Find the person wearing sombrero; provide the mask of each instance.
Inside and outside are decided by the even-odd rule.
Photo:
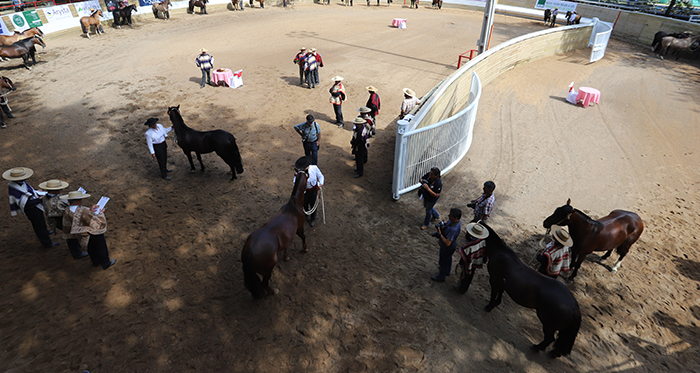
[[[355,172],[357,173],[352,177],[357,178],[363,176],[364,170],[364,165],[367,161],[367,149],[369,146],[369,131],[366,120],[362,117],[358,117],[353,120],[354,127],[353,128],[353,135],[351,139],[352,154],[355,155],[356,165]]]
[[[47,192],[42,198],[46,220],[51,230],[63,230],[63,216],[66,209],[69,205],[68,201],[60,198],[60,191],[68,187],[69,183],[61,180],[52,179],[39,184],[39,188]],[[79,240],[75,239],[67,239],[67,244],[72,257],[75,259],[80,259],[88,256],[88,254],[81,251]]]
[[[306,49],[305,47],[301,47],[300,52],[296,54],[294,60],[293,58],[293,63],[298,65],[300,78],[300,85],[303,85],[306,79],[304,67],[307,54]]]
[[[343,77],[337,76],[331,78],[334,82],[333,86],[329,89],[331,96],[329,101],[333,106],[334,111],[336,119],[335,124],[337,124],[338,128],[342,128],[344,124],[343,116],[342,111],[342,103],[346,101],[347,99],[345,88],[342,83]]]
[[[316,80],[318,65],[315,55],[309,50],[304,60],[304,65],[307,87],[310,89],[315,88],[317,84]]]
[[[201,69],[202,73],[202,79],[200,88],[204,88],[206,80],[206,84],[211,84],[211,76],[210,72],[213,67],[214,59],[210,54],[208,54],[206,48],[201,48],[200,53],[196,58],[196,65]]]
[[[87,247],[87,252],[91,260],[94,267],[101,266],[106,269],[114,265],[117,260],[110,260],[108,249],[104,234],[107,230],[107,222],[103,211],[99,210],[99,206],[95,205],[90,208],[82,206],[82,200],[91,196],[81,191],[72,191],[67,194],[60,196],[60,198],[69,202],[70,206],[65,210],[63,218],[63,230],[65,239],[79,239],[85,235],[89,236]]]
[[[60,244],[57,242],[52,242],[46,223],[44,216],[42,201],[39,194],[25,181],[33,175],[33,170],[25,167],[16,167],[5,171],[2,175],[4,179],[8,181],[10,210],[11,216],[15,216],[21,211],[30,221],[36,235],[43,247],[49,248]]]
[[[404,95],[404,99],[401,106],[401,112],[398,119],[402,119],[412,111],[415,106],[421,103],[420,99],[416,97],[416,93],[412,90],[408,88],[404,88],[403,91]]]
[[[465,235],[468,243],[464,246],[459,248],[458,252],[460,256],[460,261],[458,265],[461,267],[461,272],[458,285],[454,285],[454,289],[461,294],[465,294],[468,290],[473,278],[476,268],[482,268],[485,261],[484,250],[486,246],[486,239],[489,234],[488,230],[479,222],[473,222],[466,225],[467,232]]]
[[[324,67],[324,66],[321,54],[317,52],[315,48],[311,48],[311,52],[310,52],[314,57],[316,61],[317,67],[314,74],[315,84],[316,85],[320,84],[319,76],[319,72],[320,68]]]
[[[561,227],[554,225],[550,228],[553,239],[536,258],[541,264],[538,271],[543,274],[556,279],[560,273],[570,270],[570,249],[573,245],[573,241],[568,232]]]
[[[379,113],[380,109],[380,99],[377,93],[377,88],[371,85],[366,87],[369,93],[369,97],[367,101],[365,106],[371,110],[370,115],[374,124],[376,124],[376,117]],[[371,135],[375,135],[375,131],[373,127]]]
[[[366,125],[368,129],[370,138],[376,133],[375,128],[376,130],[376,127],[374,119],[371,115],[371,111],[373,110],[365,106],[363,106],[361,107],[356,110],[360,112],[360,117],[366,120]]]
[[[174,127],[165,128],[158,122],[160,118],[150,118],[144,123],[149,128],[145,133],[148,149],[152,157],[158,161],[161,177],[166,180],[171,180],[167,173],[171,171],[171,170],[167,168],[167,145],[165,141],[168,134]]]

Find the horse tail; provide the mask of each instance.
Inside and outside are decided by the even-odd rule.
[[[554,343],[554,351],[558,352],[561,356],[565,356],[569,355],[572,350],[573,346],[581,324],[581,313],[577,304],[573,316],[573,318],[568,326],[563,329],[559,331],[558,337]]]
[[[84,23],[81,19],[81,27],[82,31],[84,34],[88,33],[88,31],[86,27],[85,22]]]
[[[236,169],[237,173],[240,174],[244,172],[242,164],[242,159],[238,147],[236,143],[235,138],[230,132],[228,134],[229,141],[231,145],[231,155],[232,159],[231,160]]]
[[[242,256],[242,261],[244,276],[244,284],[246,288],[250,291],[254,299],[261,299],[264,295],[264,289],[262,285],[262,281],[252,267],[252,254],[247,244],[243,249]]]

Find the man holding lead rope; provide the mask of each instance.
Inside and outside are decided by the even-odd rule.
[[[324,184],[325,180],[323,175],[317,165],[310,165],[308,157],[305,156],[298,159],[295,163],[295,169],[298,171],[302,171],[306,172],[308,176],[304,200],[304,210],[307,215],[306,220],[310,222],[310,226],[314,228],[318,204],[318,192]],[[296,173],[293,182],[293,184],[296,180]]]

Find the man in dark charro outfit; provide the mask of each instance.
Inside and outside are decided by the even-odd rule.
[[[201,69],[202,73],[202,79],[200,88],[204,88],[205,84],[205,78],[207,84],[211,84],[211,74],[210,72],[213,67],[214,58],[209,54],[208,54],[206,49],[202,48],[199,55],[196,58],[196,65]]]

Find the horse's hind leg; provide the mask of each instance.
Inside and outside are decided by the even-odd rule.
[[[195,152],[196,155],[201,167],[201,172],[203,172],[205,171],[205,167],[203,163],[201,158],[201,154],[197,152]],[[192,169],[194,170],[194,165],[192,165]]]
[[[556,330],[554,327],[550,326],[545,323],[543,323],[544,340],[540,343],[532,346],[531,349],[536,352],[542,351],[546,349],[555,339],[555,334]],[[542,321],[542,319],[539,320]]]
[[[271,295],[275,295],[279,293],[279,289],[277,288],[271,288],[269,284],[271,276],[272,270],[271,270],[267,273],[263,275],[262,284],[265,290]]]
[[[607,250],[606,254],[605,254],[599,259],[602,261],[607,259],[611,254],[613,250],[612,249],[608,251]]]
[[[303,224],[301,228],[297,230],[297,235],[301,238],[303,247],[303,252],[308,252],[308,248],[306,243],[305,234],[303,228]]]

